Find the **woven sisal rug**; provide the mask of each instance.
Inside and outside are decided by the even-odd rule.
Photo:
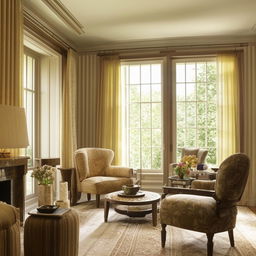
[[[120,215],[110,208],[108,223],[104,223],[104,210],[102,205],[99,209],[95,209],[95,202],[86,202],[74,207],[80,216],[80,237],[79,256],[130,256],[134,255],[143,256],[162,256],[166,255],[175,256],[195,256],[206,255],[206,246],[207,240],[205,234],[181,229],[168,226],[167,231],[167,238],[165,250],[161,248],[160,231],[160,224],[158,223],[157,227],[153,227],[151,221],[151,215],[148,215],[144,218],[130,218],[124,215]],[[239,207],[236,229],[234,231],[235,243],[236,247],[231,249],[227,232],[214,235],[214,256],[226,255],[239,256],[243,255],[248,256],[256,256],[256,216],[251,210],[246,207]]]

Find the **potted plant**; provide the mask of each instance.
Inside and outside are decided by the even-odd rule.
[[[38,204],[39,206],[44,205],[51,205],[53,201],[53,197],[52,186],[54,180],[56,168],[51,166],[45,165],[44,166],[35,168],[32,173],[31,176],[38,180]]]

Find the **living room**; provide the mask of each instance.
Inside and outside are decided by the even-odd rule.
[[[20,228],[14,244],[20,248],[15,252],[0,251],[0,255],[34,255],[24,251],[24,246],[31,247],[24,229],[30,213],[37,207],[41,191],[34,171],[45,164],[54,167],[53,188],[51,204],[57,202],[67,192],[67,208],[79,217],[79,237],[71,238],[75,252],[65,252],[60,255],[175,255],[206,255],[212,245],[212,236],[178,227],[165,222],[164,206],[171,207],[169,203],[165,205],[160,197],[163,193],[172,194],[191,189],[197,182],[199,173],[204,184],[214,184],[210,190],[217,194],[216,171],[226,159],[240,152],[246,155],[250,162],[249,174],[241,198],[233,199],[237,205],[238,213],[234,232],[235,248],[232,244],[230,228],[221,233],[214,235],[213,255],[256,255],[256,245],[253,237],[256,232],[255,222],[256,204],[255,120],[256,40],[255,0],[217,1],[156,1],[141,0],[135,3],[112,0],[107,2],[93,1],[44,0],[38,1],[1,0],[0,75],[0,96],[2,128],[0,134],[1,161],[0,174],[0,200],[19,208],[22,218],[18,218],[24,225]],[[134,206],[118,201],[121,206],[115,207],[115,200],[108,196],[109,192],[118,191],[131,182],[140,186],[136,203],[141,202],[140,210],[146,214],[139,218],[119,213],[126,207],[131,210]],[[193,168],[196,180],[189,175],[191,183],[174,189],[167,190],[176,181],[174,177],[180,169],[171,163],[179,163],[185,155],[196,155],[197,161]],[[104,161],[109,164],[103,176],[118,176],[118,179],[95,181],[105,185],[92,187],[91,179],[88,187],[82,181],[91,176],[100,176],[100,171],[89,169],[93,166],[100,166]],[[111,166],[122,166],[122,176],[116,169]],[[26,156],[18,160],[4,160],[8,158]],[[15,175],[15,166],[19,166],[20,173]],[[166,244],[163,244],[166,223]],[[201,160],[202,149],[207,153]],[[59,255],[57,252],[51,252],[46,255]],[[238,185],[230,191],[234,195]],[[167,196],[165,202],[174,198]],[[151,206],[144,205],[148,199]],[[41,249],[42,243],[34,246]],[[56,246],[52,242],[48,248]]]

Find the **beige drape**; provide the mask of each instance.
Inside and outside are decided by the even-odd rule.
[[[61,166],[64,168],[70,168],[74,167],[73,159],[74,155],[74,151],[77,149],[76,140],[76,97],[77,75],[77,56],[75,52],[70,49],[67,53],[67,58],[64,62],[63,69],[63,77],[62,100],[62,122],[61,133],[62,131],[61,138]]]
[[[97,95],[99,83],[100,67],[99,68],[100,61],[100,57],[95,54],[85,54],[79,56],[78,63],[78,76],[77,99],[77,140],[78,148],[87,147],[96,147],[97,145],[98,135],[95,131],[97,126],[97,108],[98,104],[97,99]]]
[[[217,144],[218,150],[217,161],[219,165],[226,157],[232,154],[240,151],[240,140],[239,117],[239,74],[237,57],[234,55],[221,55],[217,57],[218,79],[218,105],[217,109],[218,113],[217,136],[218,140]]]
[[[243,152],[249,156],[250,160],[250,168],[248,180],[241,202],[243,204],[251,206],[256,206],[256,45],[251,45],[246,47],[244,53],[244,74],[243,95],[244,95],[243,104]]]
[[[121,158],[122,154],[121,149],[121,99],[120,76],[120,61],[118,56],[109,56],[107,57],[102,57],[101,61],[101,65],[100,86],[98,96],[99,107],[97,113],[99,141],[98,142],[99,147],[108,148],[114,150],[115,156],[113,163],[116,164],[121,164]]]
[[[7,105],[18,106],[22,106],[22,98],[23,94],[22,89],[22,76],[23,68],[22,70],[23,52],[23,26],[22,5],[22,1],[18,0],[1,0],[0,3],[0,104]],[[17,155],[21,152],[18,150],[11,150],[11,155]]]

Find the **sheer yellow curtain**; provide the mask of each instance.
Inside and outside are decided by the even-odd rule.
[[[77,56],[75,52],[70,49],[67,54],[67,58],[64,62],[63,71],[63,77],[62,100],[62,127],[61,132],[62,130],[61,139],[61,166],[64,168],[74,168],[73,156],[74,158],[74,152],[77,148],[76,133],[76,98],[77,76]]]
[[[220,55],[217,57],[218,79],[218,121],[217,128],[218,136],[218,141],[217,145],[218,149],[217,161],[219,165],[225,158],[234,153],[240,151],[240,140],[239,117],[239,74],[238,63],[237,59],[235,55]]]
[[[115,156],[113,163],[116,164],[121,164],[121,158],[122,154],[121,149],[121,99],[120,76],[120,61],[118,56],[109,56],[107,57],[102,57],[101,62],[101,76],[100,87],[98,95],[99,108],[98,109],[98,119],[99,139],[98,143],[99,147],[108,148],[114,150]]]
[[[22,1],[18,0],[1,0],[0,3],[0,104],[7,105],[18,106],[22,106],[22,79],[23,43],[23,26]],[[19,155],[21,151],[12,149],[14,150],[10,150],[12,155]]]

